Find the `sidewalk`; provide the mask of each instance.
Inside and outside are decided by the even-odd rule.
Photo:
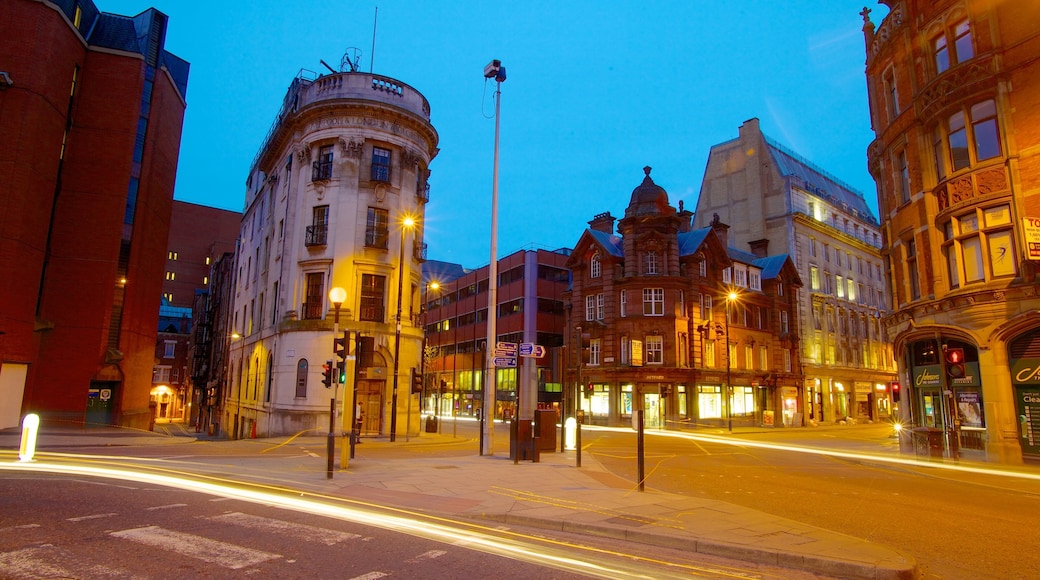
[[[243,452],[234,456],[241,469],[235,477],[269,484],[275,479],[280,485],[418,511],[625,540],[813,572],[833,577],[883,579],[914,578],[919,574],[914,559],[891,548],[720,501],[700,499],[654,491],[637,492],[632,484],[604,470],[589,454],[583,455],[581,468],[576,468],[574,453],[542,452],[539,463],[524,461],[514,465],[507,451],[480,457],[476,441],[432,433],[406,439],[400,435],[393,444],[384,438],[364,438],[347,470],[337,470],[332,480],[325,479],[326,436],[231,441],[214,439],[208,443]],[[39,451],[66,452],[76,447],[168,445],[209,438],[180,423],[156,425],[157,433],[101,428],[43,428],[36,446]],[[0,450],[18,449],[20,433],[13,430],[0,431]],[[299,449],[302,453],[275,457],[260,454],[279,446]],[[460,446],[466,446],[473,452],[460,455]],[[299,468],[300,455],[306,459],[305,468]],[[499,425],[495,441],[503,441]],[[272,471],[272,463],[277,463],[284,468]]]

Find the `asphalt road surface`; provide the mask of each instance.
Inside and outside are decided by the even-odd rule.
[[[646,436],[645,466],[646,488],[729,502],[893,547],[914,556],[920,566],[923,578],[962,579],[1040,578],[1040,482],[991,475],[952,472],[933,468],[911,467],[746,446],[735,446],[654,436]],[[833,450],[883,451],[895,456],[894,443],[886,426],[857,427],[847,430],[792,429],[742,437],[759,442],[791,443]],[[592,456],[621,480],[636,482],[635,434],[588,430],[582,434],[584,453]]]

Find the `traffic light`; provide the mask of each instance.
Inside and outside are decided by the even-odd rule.
[[[334,338],[334,355],[338,358],[336,365],[335,382],[342,384],[346,382],[346,360],[348,351],[349,337],[349,331],[344,331],[342,337]]]
[[[411,394],[422,394],[423,380],[422,374],[418,370],[413,367],[411,370]]]
[[[891,383],[891,396],[893,402],[899,402],[901,394],[901,384],[897,381]]]
[[[322,384],[327,388],[331,387],[333,383],[333,360],[328,360],[322,365],[323,371],[323,377]]]
[[[594,386],[592,382],[589,382],[586,386],[586,397],[590,399],[592,398],[594,391]]]
[[[964,352],[964,348],[947,348],[945,351],[946,373],[950,379],[958,379],[965,376]]]
[[[446,380],[442,379],[440,381],[440,392],[445,394],[448,390]]]

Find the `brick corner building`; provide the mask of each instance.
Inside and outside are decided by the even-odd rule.
[[[0,260],[0,428],[17,424],[22,413],[37,412],[45,420],[149,428],[152,418],[149,400],[164,260],[187,89],[188,63],[164,50],[167,16],[152,8],[132,17],[101,12],[92,1],[60,2],[9,0],[0,6],[0,144]]]

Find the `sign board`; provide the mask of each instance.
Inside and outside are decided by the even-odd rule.
[[[1040,260],[1040,218],[1032,217],[1025,217],[1023,220],[1024,227],[1023,228],[1027,251],[1027,259],[1032,260]]]
[[[531,357],[540,358],[545,356],[546,350],[544,346],[539,345],[532,343],[519,343],[519,356],[524,357]]]
[[[630,357],[630,362],[631,366],[643,366],[643,341],[632,339],[630,343],[631,352]]]
[[[494,350],[494,356],[511,356],[515,357],[517,353],[518,347],[518,343],[504,342],[501,341],[496,343]]]
[[[513,356],[495,356],[492,360],[492,364],[494,367],[511,368],[515,368],[517,365],[517,357]]]

